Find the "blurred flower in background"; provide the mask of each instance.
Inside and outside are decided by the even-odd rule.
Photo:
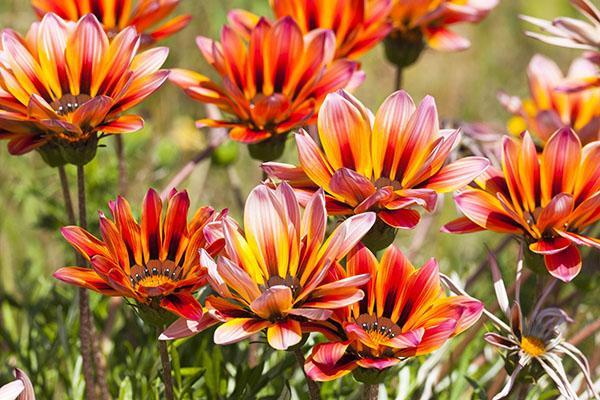
[[[137,115],[120,115],[125,111],[138,104],[160,87],[167,77],[168,71],[159,69],[167,58],[168,48],[157,48],[137,54],[139,38],[134,28],[127,28],[110,40],[95,16],[88,14],[76,23],[66,21],[50,12],[38,23],[34,23],[25,38],[10,29],[3,30],[0,54],[0,139],[9,140],[8,148],[11,154],[19,155],[37,149],[48,164],[58,166],[67,163],[82,165],[90,161],[96,152],[99,135],[119,134],[140,130],[143,126],[143,119]]]
[[[198,121],[199,126],[223,127],[230,128],[230,138],[250,145],[251,156],[266,161],[278,158],[283,151],[286,134],[293,129],[306,125],[316,118],[316,111],[327,93],[347,86],[358,67],[357,63],[343,59],[334,61],[335,47],[335,36],[331,30],[317,30],[304,35],[296,22],[290,17],[285,17],[273,23],[262,17],[254,26],[251,22],[239,22],[243,17],[239,12],[230,14],[230,25],[223,26],[220,43],[204,37],[198,37],[197,44],[206,60],[221,76],[223,82],[219,85],[203,75],[191,71],[176,69],[172,71],[170,79],[185,90],[186,94],[198,101],[215,104],[232,117],[231,121],[207,119]]]
[[[411,97],[404,91],[395,92],[384,101],[375,116],[355,98],[344,91],[328,95],[319,113],[318,122],[318,132],[322,149],[305,131],[296,135],[300,166],[278,163],[264,163],[263,168],[269,176],[287,181],[293,186],[303,202],[320,187],[326,192],[327,211],[331,215],[346,216],[374,210],[382,223],[392,228],[413,229],[420,220],[420,215],[413,207],[420,206],[431,212],[436,205],[438,193],[450,192],[468,184],[488,167],[489,161],[482,157],[467,157],[444,166],[460,138],[460,130],[440,130],[436,106],[433,98],[427,96],[417,108]]]
[[[539,156],[530,134],[525,133],[522,140],[505,136],[503,143],[502,170],[491,167],[479,178],[475,180],[477,186],[464,189],[455,196],[457,207],[465,216],[445,225],[442,230],[449,233],[469,233],[485,229],[522,236],[532,252],[542,255],[548,272],[555,277],[567,282],[573,279],[580,271],[582,264],[578,246],[588,246],[600,248],[600,241],[581,232],[600,219],[600,169],[596,167],[600,161],[600,142],[593,142],[582,148],[577,135],[569,128],[564,128],[554,133]]]
[[[345,307],[363,298],[364,294],[359,288],[369,280],[370,276],[365,274],[340,278],[335,272],[340,268],[337,264],[374,224],[375,216],[372,212],[346,219],[326,238],[327,217],[323,192],[313,194],[301,218],[300,206],[291,188],[283,182],[276,190],[263,185],[254,188],[247,200],[244,215],[244,231],[240,231],[233,221],[227,220],[223,222],[226,245],[226,255],[219,257],[216,264],[208,253],[201,251],[201,265],[208,269],[209,282],[216,294],[208,297],[205,304],[207,314],[220,324],[213,335],[216,344],[232,344],[266,329],[268,345],[279,350],[284,350],[301,342],[303,332],[310,331],[314,321],[328,320],[334,309]],[[209,323],[194,325],[193,321],[180,320],[176,322],[162,334],[161,339],[170,339],[190,335],[205,328]]]
[[[348,58],[355,59],[382,41],[392,28],[389,18],[393,0],[334,0],[330,1],[312,0],[270,0],[271,5],[275,14],[278,18],[290,16],[294,19],[305,34],[316,29],[330,29],[336,34],[336,58]]]
[[[5,400],[35,400],[35,395],[33,387],[31,382],[27,375],[21,370],[15,367],[14,374],[16,379],[13,381],[0,387],[0,399]]]
[[[547,43],[563,47],[586,50],[588,51],[583,55],[595,64],[600,65],[600,11],[590,0],[571,0],[571,2],[578,10],[582,14],[587,18],[589,22],[583,21],[568,17],[558,17],[552,21],[548,21],[533,17],[527,16],[522,16],[521,18],[540,28],[545,33],[531,32],[525,32],[529,36],[535,38]],[[574,90],[600,86],[600,75],[596,69],[596,73],[570,83],[571,90]]]
[[[498,4],[498,0],[394,0],[390,17],[394,28],[386,40],[386,55],[391,62],[400,67],[405,67],[415,62],[426,45],[435,50],[446,51],[458,51],[467,49],[470,45],[470,41],[447,28],[452,25],[465,22],[476,23],[485,18],[494,7]]]
[[[567,92],[563,86],[573,81],[577,82],[589,76],[598,75],[599,68],[589,60],[582,58],[577,59],[572,63],[566,78],[562,73],[559,67],[552,60],[540,55],[534,55],[528,67],[528,75],[531,98],[523,101],[517,97],[510,96],[503,92],[499,93],[499,100],[508,111],[515,115],[508,123],[509,132],[517,136],[527,130],[544,144],[558,129],[566,126],[574,129],[583,144],[595,141],[600,139],[600,88],[590,88],[582,90]]]
[[[305,364],[305,371],[313,379],[323,381],[336,379],[358,368],[384,370],[399,363],[405,358],[428,354],[439,348],[449,339],[469,328],[479,319],[483,309],[482,303],[468,296],[447,296],[441,286],[437,261],[431,259],[417,270],[396,246],[386,248],[380,262],[366,247],[358,246],[348,255],[347,268],[349,275],[368,274],[372,279],[361,287],[367,295],[357,303],[336,311],[331,319],[322,323],[330,332],[338,332],[336,340],[315,346]],[[329,333],[330,338],[336,334]]]
[[[109,205],[114,220],[107,219],[100,211],[100,227],[102,239],[98,239],[80,227],[69,226],[62,229],[62,234],[69,243],[91,263],[92,269],[81,266],[61,268],[54,273],[54,277],[67,283],[87,288],[108,296],[121,296],[134,299],[140,306],[140,315],[145,319],[156,317],[158,323],[162,317],[159,309],[165,309],[179,316],[191,319],[199,319],[202,315],[202,307],[192,294],[207,283],[206,270],[199,265],[198,250],[203,249],[213,256],[219,253],[224,245],[220,222],[225,213],[217,213],[210,207],[201,207],[187,223],[187,215],[190,204],[187,192],[171,191],[164,219],[162,213],[163,206],[159,195],[150,188],[145,197],[142,208],[141,224],[134,220],[128,201],[121,197]]]
[[[179,4],[181,0],[45,0],[32,0],[32,6],[37,14],[41,19],[46,13],[53,12],[65,20],[76,21],[86,14],[94,14],[103,26],[110,38],[129,26],[134,27],[141,36],[141,45],[148,45],[172,35],[185,27],[191,21],[191,15],[183,15],[175,17],[156,27],[159,23],[173,12]]]

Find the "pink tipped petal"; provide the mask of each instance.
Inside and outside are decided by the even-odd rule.
[[[435,50],[451,52],[465,50],[470,47],[470,41],[455,33],[442,27],[430,27],[425,30],[425,35],[428,45]]]
[[[460,234],[477,232],[485,230],[482,227],[476,224],[466,217],[461,217],[446,224],[441,228],[441,232],[447,233]]]
[[[564,282],[569,282],[576,276],[577,276],[582,266],[582,262],[579,250],[573,244],[561,252],[544,256],[545,263],[549,273],[558,279],[562,280]]]
[[[216,344],[223,345],[234,343],[245,339],[271,325],[269,321],[258,320],[251,318],[234,318],[219,326],[214,333],[214,341]]]
[[[362,358],[357,361],[357,365],[363,368],[372,369],[372,368],[380,370],[383,370],[398,364],[401,360],[398,358],[370,358]]]
[[[462,188],[468,184],[484,172],[486,168],[490,165],[490,161],[482,157],[466,157],[450,164],[444,167],[426,183],[426,187],[442,193],[449,192]]]
[[[105,124],[98,127],[101,132],[108,134],[117,134],[134,132],[139,130],[144,127],[144,120],[140,116],[132,115],[125,115],[111,121]]]
[[[171,340],[189,337],[203,331],[219,322],[218,320],[214,318],[208,313],[204,313],[199,321],[193,320],[189,320],[184,318],[180,318],[173,323],[159,336],[159,340]]]
[[[330,192],[339,196],[352,206],[356,206],[368,197],[377,191],[371,181],[351,169],[345,168],[341,168],[335,172],[330,181]]]

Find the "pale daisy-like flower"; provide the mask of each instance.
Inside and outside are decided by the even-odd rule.
[[[569,400],[579,400],[576,389],[571,383],[563,365],[564,356],[570,357],[582,372],[592,397],[598,399],[598,395],[594,389],[588,361],[580,350],[566,340],[563,334],[564,324],[572,321],[562,309],[554,307],[543,307],[545,301],[557,282],[554,278],[545,288],[528,317],[523,316],[520,301],[520,292],[523,263],[521,250],[517,268],[514,305],[510,307],[506,286],[502,278],[500,270],[493,256],[490,262],[498,304],[503,314],[509,322],[505,322],[487,310],[483,311],[499,332],[489,332],[484,335],[484,339],[491,344],[506,351],[506,361],[511,364],[512,372],[505,385],[491,400],[507,399],[514,387],[525,373],[540,377],[536,372],[541,369],[554,383],[562,396]],[[442,280],[454,291],[459,294],[465,293],[445,275]]]

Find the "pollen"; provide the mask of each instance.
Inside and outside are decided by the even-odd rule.
[[[82,94],[75,96],[70,94],[66,94],[58,100],[55,100],[51,105],[56,112],[58,114],[62,116],[69,114],[75,111],[84,103],[92,98],[88,95]]]
[[[401,333],[400,328],[392,321],[388,318],[382,317],[377,317],[366,314],[361,314],[356,320],[357,324],[366,332],[374,343],[380,344],[385,343],[396,336]]]
[[[521,349],[526,353],[534,357],[537,357],[542,355],[546,352],[545,345],[544,341],[539,338],[531,336],[524,336],[521,341]]]

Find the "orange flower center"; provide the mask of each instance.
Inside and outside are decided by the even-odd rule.
[[[542,355],[546,352],[545,345],[544,341],[539,338],[531,336],[523,336],[521,343],[521,349],[526,353],[534,357],[537,357]]]
[[[157,287],[167,283],[175,283],[181,278],[182,272],[181,267],[177,266],[173,261],[169,260],[159,261],[161,260],[150,260],[145,267],[137,265],[131,268],[130,280],[133,288],[135,288],[139,285],[145,287]]]
[[[67,115],[77,110],[80,106],[92,98],[88,95],[84,94],[80,94],[76,96],[70,94],[66,94],[59,99],[51,103],[52,108],[61,116]]]

